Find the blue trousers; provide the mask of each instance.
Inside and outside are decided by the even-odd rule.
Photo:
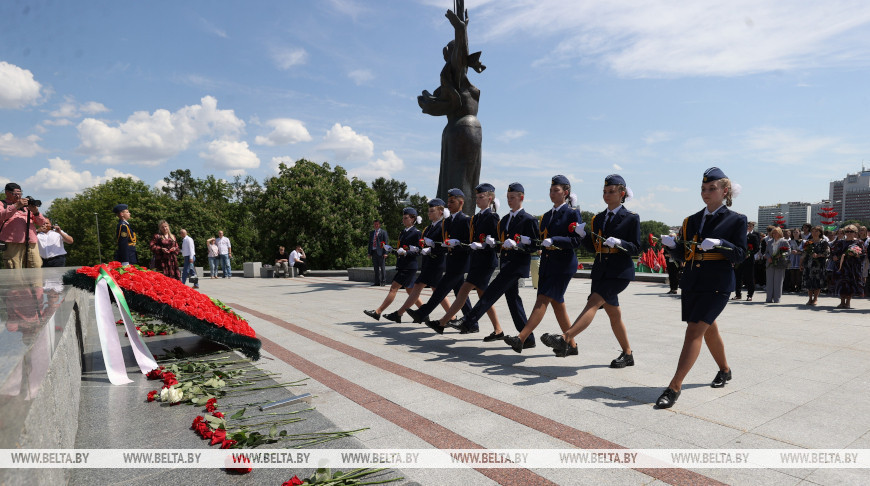
[[[519,273],[506,271],[503,269],[490,283],[480,299],[466,316],[466,325],[472,328],[476,326],[479,319],[504,295],[514,324],[517,331],[522,331],[527,322],[527,317],[518,289],[518,280],[523,276]],[[534,335],[530,334],[527,340],[535,344]]]
[[[464,274],[457,274],[445,273],[434,289],[431,298],[418,310],[424,315],[428,316],[441,302],[448,294],[452,290],[455,296],[458,293],[464,281]],[[463,315],[467,316],[471,310],[470,300],[466,298],[466,300],[461,310]]]
[[[231,277],[231,273],[230,258],[228,254],[221,254],[220,256],[224,277]]]
[[[184,262],[183,266],[181,279],[183,284],[186,284],[187,279],[189,275],[193,273],[194,269],[194,262],[188,260],[194,260],[194,258],[190,258],[184,257]]]

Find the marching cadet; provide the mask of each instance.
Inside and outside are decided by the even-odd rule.
[[[605,177],[602,197],[608,208],[593,217],[590,232],[585,231],[585,224],[576,225],[575,232],[581,237],[584,247],[596,254],[591,274],[591,293],[583,310],[571,327],[563,336],[545,334],[540,338],[544,344],[554,349],[556,355],[562,357],[577,351],[568,349],[567,340],[573,339],[590,325],[599,308],[603,307],[610,320],[611,328],[622,349],[621,355],[610,363],[610,368],[622,368],[634,365],[633,354],[628,340],[626,327],[621,317],[618,294],[627,288],[629,282],[635,278],[633,256],[638,254],[640,246],[640,220],[637,214],[627,210],[622,204],[633,195],[622,176],[615,174]]]
[[[498,237],[501,242],[499,274],[490,283],[468,315],[451,325],[461,330],[477,328],[477,322],[487,310],[491,308],[498,299],[504,295],[514,324],[518,332],[526,326],[527,318],[519,292],[518,279],[529,277],[531,256],[538,248],[531,243],[539,239],[538,220],[521,209],[524,198],[524,187],[516,181],[508,186],[507,199],[510,212],[501,219],[498,228]],[[504,339],[504,334],[499,328],[483,339],[484,343]],[[530,333],[524,344],[525,349],[535,347],[535,337]]]
[[[554,207],[542,216],[539,227],[543,252],[540,265],[537,298],[532,312],[526,324],[518,336],[505,336],[504,341],[517,353],[534,346],[526,343],[534,330],[543,318],[548,306],[552,305],[557,321],[563,332],[568,330],[570,323],[564,299],[564,294],[578,266],[575,250],[582,241],[573,228],[582,223],[579,211],[572,207],[576,202],[576,196],[571,193],[569,180],[564,175],[556,175],[551,179],[550,198]],[[577,352],[572,340],[570,348]]]
[[[375,310],[365,310],[365,314],[379,321],[381,314],[393,301],[399,289],[403,288],[411,295],[418,267],[416,258],[420,251],[421,232],[413,225],[421,223],[421,219],[414,208],[406,206],[403,210],[402,222],[404,227],[400,235],[396,249],[397,257],[396,272],[387,295],[381,305]],[[423,305],[418,297],[415,301],[418,305]]]
[[[422,237],[418,243],[422,257],[422,269],[404,304],[396,311],[382,315],[386,319],[400,324],[404,312],[415,304],[419,306],[423,304],[419,297],[424,288],[429,287],[434,288],[441,279],[445,271],[446,249],[435,243],[443,240],[443,231],[442,227],[445,216],[449,216],[449,210],[445,210],[446,203],[437,197],[428,202],[427,216],[431,222],[423,232]],[[440,305],[446,310],[451,306],[449,300],[445,296]],[[386,309],[389,304],[384,304],[376,311],[379,315]]]
[[[656,403],[657,408],[671,408],[680,395],[682,383],[699,355],[702,341],[706,344],[719,369],[711,385],[714,389],[722,387],[733,377],[726,358],[724,345],[716,320],[727,304],[730,294],[735,288],[735,277],[732,266],[743,261],[747,248],[747,220],[745,216],[728,209],[739,190],[739,185],[733,185],[721,169],[714,167],[704,172],[700,194],[707,208],[685,218],[678,239],[662,234],[662,243],[672,249],[672,256],[686,262],[680,282],[682,307],[682,320],[687,322],[687,328],[675,375]]]
[[[470,227],[470,237],[472,241],[469,246],[471,252],[469,270],[452,306],[440,320],[427,321],[426,325],[442,335],[444,329],[450,320],[459,312],[471,291],[476,289],[479,297],[483,295],[489,284],[492,275],[498,264],[498,260],[495,248],[496,242],[493,235],[498,235],[498,227],[499,219],[497,214],[499,203],[495,196],[495,188],[491,184],[483,183],[476,186],[476,205],[480,211],[471,218]],[[486,311],[494,327],[493,335],[502,333],[495,309],[490,307]],[[456,326],[461,334],[480,332],[476,320],[463,326]]]
[[[118,204],[113,208],[113,212],[118,216],[119,220],[116,230],[117,249],[115,255],[115,260],[122,263],[123,265],[138,264],[136,251],[137,237],[131,226],[128,222],[131,216],[127,204]]]
[[[417,309],[407,309],[408,315],[416,322],[427,322],[428,315],[448,294],[452,290],[457,296],[463,282],[465,274],[469,268],[470,218],[462,212],[465,196],[463,192],[457,188],[448,190],[448,200],[447,204],[451,214],[447,217],[442,225],[443,234],[440,244],[447,248],[445,272],[441,279],[433,290],[433,294],[425,304]],[[462,306],[462,311],[465,316],[471,309],[470,303],[466,297]]]

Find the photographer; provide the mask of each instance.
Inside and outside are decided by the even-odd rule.
[[[35,229],[44,224],[44,219],[39,211],[40,201],[30,198],[23,198],[20,186],[11,182],[5,185],[6,198],[0,211],[0,240],[6,247],[3,251],[3,268],[39,268],[43,265],[37,247],[37,237]]]
[[[58,224],[52,225],[49,219],[45,218],[43,225],[41,226],[37,235],[39,247],[39,252],[43,263],[42,267],[64,267],[67,253],[63,244],[73,244],[73,238],[61,229]]]

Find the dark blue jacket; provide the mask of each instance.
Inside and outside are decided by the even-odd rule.
[[[491,236],[494,239],[498,239],[498,232],[499,216],[488,208],[474,215],[471,219],[470,234],[470,238],[472,242],[478,242],[484,244],[484,248],[477,250],[471,250],[470,263],[470,271],[477,269],[485,270],[490,269],[495,269],[498,265],[497,253],[495,248],[485,245],[484,241],[487,236]]]
[[[377,238],[375,235],[376,230],[372,230],[369,234],[367,243],[368,249],[368,254],[371,256],[382,256],[386,253],[382,245],[388,244],[389,240],[387,232],[382,227],[378,231]],[[372,248],[373,241],[375,241],[376,248]]]
[[[395,249],[404,248],[407,252],[411,245],[422,249],[420,241],[422,233],[416,227],[412,226],[403,230],[400,234],[398,244]],[[418,266],[417,261],[419,250],[415,253],[406,253],[404,257],[397,254],[397,262],[396,266],[397,270],[417,270]]]
[[[686,218],[681,229],[676,248],[671,251],[672,257],[679,261],[685,261],[684,269],[680,280],[680,288],[687,291],[696,292],[732,292],[735,288],[735,277],[732,266],[743,261],[747,250],[747,217],[724,206],[715,212],[704,226],[703,231],[699,234],[698,230],[703,219],[704,209]],[[695,255],[713,253],[723,255],[723,259],[701,261],[697,258],[693,259],[691,249],[680,243],[680,239],[690,242],[694,240],[699,244]],[[707,252],[701,251],[699,245],[706,238],[721,239],[721,246],[729,249],[714,249]]]
[[[138,264],[136,250],[137,236],[128,222],[120,219],[116,229],[117,249],[115,255],[116,262],[127,262],[131,264]]]
[[[423,256],[422,261],[423,271],[433,266],[441,270],[431,270],[434,271],[439,271],[443,272],[445,268],[446,254],[446,249],[437,243],[443,242],[443,232],[442,227],[444,220],[442,219],[436,223],[428,225],[423,231],[421,238],[428,238],[433,241],[436,245],[431,248],[429,255]]]
[[[470,218],[461,211],[448,217],[443,225],[443,237],[441,241],[444,242],[449,239],[456,239],[465,244],[470,244]],[[446,266],[445,272],[452,274],[464,274],[468,272],[469,266],[469,250],[467,246],[460,246],[447,249]]]
[[[539,227],[541,240],[548,238],[552,239],[554,246],[560,249],[552,249],[542,248],[542,254],[539,272],[541,276],[552,275],[574,275],[577,270],[578,262],[575,250],[581,243],[580,237],[573,231],[569,231],[570,224],[582,222],[579,211],[571,207],[567,204],[563,204],[559,209],[552,209],[543,215]]]
[[[634,262],[632,257],[638,254],[640,247],[640,221],[638,215],[621,206],[616,212],[607,226],[604,226],[606,220],[607,210],[602,211],[593,217],[591,225],[586,228],[586,234],[582,241],[583,245],[587,250],[597,252],[601,249],[610,249],[602,243],[609,237],[619,238],[623,242],[619,245],[626,250],[615,253],[597,253],[591,273],[592,279],[613,278],[634,280],[635,276]]]
[[[529,277],[531,254],[539,248],[535,245],[521,245],[517,235],[526,236],[533,240],[539,240],[540,236],[537,219],[520,209],[512,219],[509,214],[503,217],[499,223],[499,240],[503,242],[508,239],[514,239],[519,246],[512,249],[500,251],[500,271],[519,274],[523,278]],[[507,227],[509,218],[511,222]]]

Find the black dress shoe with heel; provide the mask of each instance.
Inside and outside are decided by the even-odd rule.
[[[569,346],[561,335],[545,333],[540,337],[540,341],[545,345],[556,350],[563,349]]]
[[[440,321],[436,320],[430,320],[425,322],[426,325],[437,332],[439,334],[443,334],[445,328],[440,325]]]
[[[623,351],[619,356],[619,357],[613,360],[610,365],[610,368],[624,368],[627,366],[634,366],[633,353],[626,355]]]
[[[724,387],[727,382],[731,380],[732,376],[730,367],[728,371],[718,371],[716,376],[711,384],[711,387],[716,388],[720,388]]]
[[[554,349],[554,355],[557,357],[578,356],[579,352],[577,346],[571,346],[566,344],[565,348],[558,349]]]
[[[392,321],[396,323],[401,323],[401,316],[397,313],[399,312],[391,312],[393,313],[384,314],[383,317],[388,320]]]
[[[421,323],[426,322],[428,315],[423,315],[419,310],[411,309],[407,309],[406,312],[412,319],[414,323]]]
[[[523,342],[521,342],[518,336],[508,336],[506,335],[503,339],[505,343],[509,345],[516,353],[521,353],[523,348]]]
[[[374,310],[365,310],[364,312],[367,316],[371,317],[376,320],[380,320],[380,314],[379,314]]]
[[[671,408],[679,397],[682,391],[675,391],[670,388],[666,388],[656,402],[656,407],[660,409],[664,409]]]
[[[491,334],[483,338],[484,343],[485,342],[491,342],[499,340],[504,340],[505,335],[502,331],[497,334],[493,331]]]

